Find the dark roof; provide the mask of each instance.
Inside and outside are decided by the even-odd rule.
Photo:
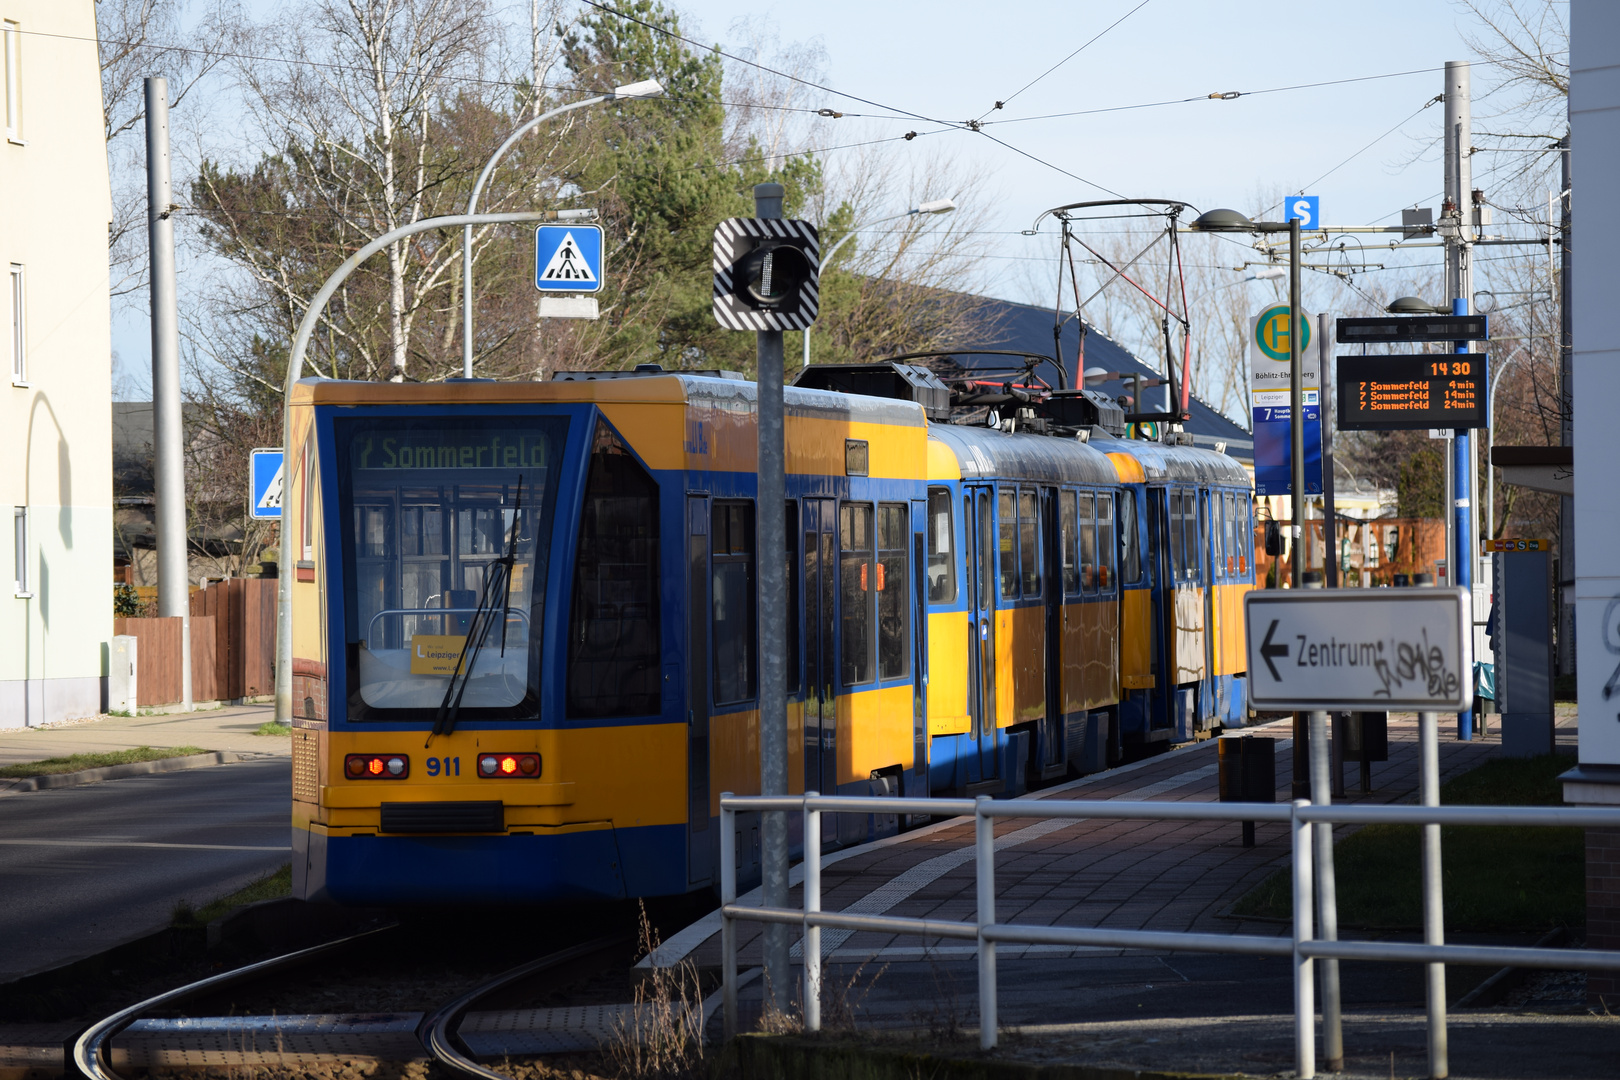
[[[1053,352],[1053,312],[1049,309],[985,297],[982,302],[986,322],[995,328],[993,339],[985,341],[985,349],[1022,350],[1050,357]],[[1225,453],[1246,463],[1253,463],[1253,437],[1247,430],[1195,396],[1189,398],[1190,419],[1184,429],[1194,435],[1195,445],[1212,449],[1217,442],[1225,443]],[[1160,375],[1159,370],[1134,356],[1129,350],[1093,327],[1088,329],[1085,341],[1085,367],[1121,372],[1137,372],[1152,376]],[[1066,321],[1060,343],[1068,385],[1075,385],[1073,368],[1078,344],[1078,320]],[[964,368],[1005,368],[1018,365],[1014,358],[966,353],[951,357]],[[1128,391],[1123,381],[1111,381],[1093,387],[1115,398]],[[1045,363],[1036,372],[1056,387],[1060,376],[1051,363]],[[1161,405],[1167,388],[1155,387],[1143,392],[1150,408],[1157,393]]]

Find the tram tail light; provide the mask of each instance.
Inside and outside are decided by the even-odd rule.
[[[509,778],[537,778],[541,772],[541,758],[539,754],[529,753],[494,753],[482,753],[477,760],[478,773],[481,777],[498,779]]]
[[[409,756],[398,754],[350,754],[345,756],[344,771],[347,778],[359,780],[395,780],[404,779],[409,776]]]

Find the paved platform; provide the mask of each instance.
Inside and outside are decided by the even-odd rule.
[[[1237,823],[1022,819],[997,823],[997,922],[1286,936],[1287,923],[1234,917],[1231,905],[1289,859],[1287,826],[1260,824],[1255,848],[1243,848]],[[1290,964],[1279,959],[1005,944],[998,946],[1000,1022],[1013,1026],[1292,1013]],[[846,1015],[876,1027],[955,1031],[977,1025],[976,977],[971,942],[823,929],[828,1014]],[[970,922],[976,917],[972,821],[962,817],[826,858],[823,873],[823,910]],[[1049,800],[1215,801],[1218,795],[1217,748],[1209,741],[1035,794]],[[1390,761],[1373,765],[1373,791],[1360,795],[1355,764],[1346,767],[1347,803],[1415,802],[1418,784],[1417,717],[1399,713],[1390,719]],[[1342,964],[1346,1009],[1386,1009],[1422,1005],[1422,986],[1416,965]],[[656,958],[661,965],[688,958],[704,969],[719,966],[718,915],[711,915],[671,938]],[[1443,721],[1440,748],[1443,781],[1500,753],[1499,730],[1465,744]],[[1283,721],[1248,730],[1257,737],[1277,739],[1277,801],[1288,801],[1291,781],[1291,724]],[[739,925],[739,960],[745,970],[760,963],[761,924]],[[1453,967],[1448,986],[1455,999],[1492,972]],[[758,1016],[761,989],[758,982],[740,992],[745,1027]],[[1559,743],[1572,751],[1575,739],[1573,706],[1560,708]],[[795,868],[790,906],[800,906],[802,870]],[[759,903],[757,892],[741,902]]]
[[[108,716],[30,728],[0,728],[0,765],[18,764],[79,753],[109,752],[143,746],[162,748],[189,745],[216,751],[231,751],[242,754],[291,756],[290,738],[283,736],[260,736],[253,734],[263,723],[273,719],[273,707],[268,704],[223,707],[190,713],[127,717]]]

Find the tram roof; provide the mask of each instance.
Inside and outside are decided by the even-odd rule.
[[[405,383],[301,378],[294,388],[294,403],[326,405],[479,405],[521,403],[661,403],[753,413],[757,407],[757,386],[753,381],[671,372],[648,372],[635,377],[566,379],[543,382],[479,380]],[[791,416],[886,424],[921,428],[927,426],[923,407],[912,402],[789,387],[784,392],[786,412]]]
[[[1118,482],[1117,474],[1105,453],[1077,440],[1037,434],[1010,434],[985,427],[936,424],[930,427],[930,435],[950,448],[955,453],[964,481],[1009,477],[1041,482],[1111,485]]]
[[[1246,471],[1230,456],[1197,446],[1179,446],[1144,440],[1126,440],[1094,436],[1091,445],[1098,451],[1107,454],[1124,453],[1139,461],[1149,484],[1180,481],[1248,488],[1252,484]]]

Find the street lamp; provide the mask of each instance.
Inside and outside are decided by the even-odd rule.
[[[1301,346],[1301,250],[1299,218],[1292,218],[1287,222],[1255,222],[1240,212],[1222,208],[1205,212],[1190,226],[1193,231],[1210,232],[1289,233],[1290,242],[1290,394],[1291,442],[1291,505],[1293,549],[1291,575],[1293,587],[1301,587],[1303,564],[1298,549],[1303,534],[1304,512],[1304,422]]]
[[[1432,314],[1448,315],[1452,314],[1451,308],[1435,306],[1415,296],[1399,297],[1386,306],[1385,311],[1390,314],[1401,315],[1417,315]]]
[[[613,91],[564,105],[537,116],[519,127],[504,141],[487,162],[469,196],[466,212],[469,216],[475,214],[479,197],[498,162],[518,139],[545,121],[568,112],[607,101],[653,98],[663,96],[664,88],[655,78],[616,87]],[[464,228],[463,249],[463,345],[462,378],[473,378],[473,261],[472,253],[474,226],[469,224]],[[594,215],[594,211],[558,211],[555,220],[587,220]]]
[[[821,269],[829,267],[834,256],[845,243],[856,236],[862,228],[890,222],[922,214],[942,214],[954,211],[957,207],[953,199],[946,198],[923,202],[902,214],[894,215],[854,226],[827,251],[820,261]],[[808,367],[811,359],[810,346],[810,327],[803,330],[803,366]]]

